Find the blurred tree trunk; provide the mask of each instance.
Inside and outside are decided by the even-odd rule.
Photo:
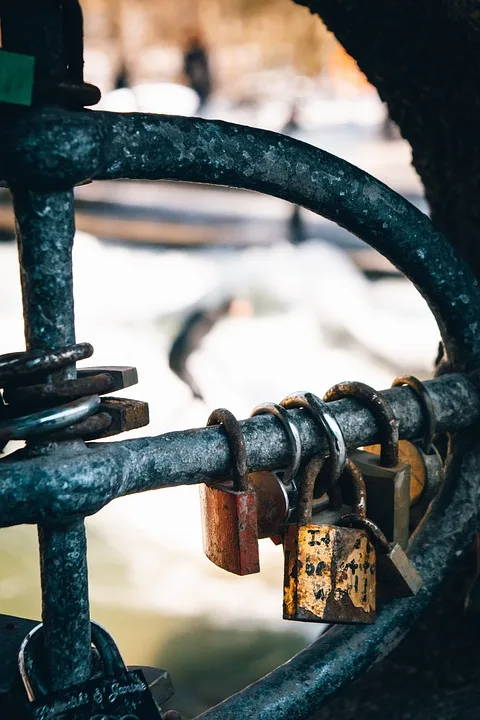
[[[434,222],[472,265],[480,278],[480,251],[477,246],[480,230],[480,84],[478,74],[480,66],[480,0],[333,0],[295,0],[318,14],[351,55],[387,104],[392,118],[412,147],[413,163],[423,182]]]

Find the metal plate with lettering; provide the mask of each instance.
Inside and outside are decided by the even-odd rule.
[[[129,673],[121,679],[115,678],[104,678],[90,681],[82,685],[35,700],[29,704],[30,717],[36,720],[159,720],[161,716],[148,687],[145,677],[140,669]]]

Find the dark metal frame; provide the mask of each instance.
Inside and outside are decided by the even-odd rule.
[[[187,181],[246,188],[283,198],[331,219],[360,237],[392,261],[418,287],[437,319],[445,349],[444,374],[427,383],[436,410],[438,431],[456,433],[451,442],[446,483],[411,543],[410,554],[425,582],[417,597],[390,602],[380,611],[373,627],[336,627],[285,665],[201,717],[226,719],[252,716],[261,720],[306,718],[345,683],[385,655],[401,640],[419,614],[428,606],[458,556],[472,539],[478,523],[480,448],[469,429],[480,418],[480,401],[474,372],[480,356],[480,293],[477,281],[449,243],[418,210],[380,182],[342,160],[303,143],[269,132],[215,121],[136,114],[125,115],[41,106],[19,110],[3,108],[0,119],[0,174],[12,191],[17,224],[27,350],[52,350],[75,342],[71,255],[74,232],[73,186],[88,180],[120,178]],[[229,471],[229,449],[220,429],[209,428],[117,443],[86,445],[81,440],[37,443],[0,461],[0,526],[36,522],[39,532],[46,653],[52,689],[84,681],[90,674],[91,651],[84,519],[118,496],[157,488],[210,481]],[[19,0],[0,4],[4,48],[36,56],[38,74],[54,83],[62,80],[67,72],[63,48],[62,3],[58,0]],[[263,416],[243,421],[249,470],[287,466],[290,446],[282,428],[273,417]],[[330,405],[351,448],[379,440],[374,414],[351,399]],[[402,387],[384,391],[400,424],[400,437],[421,438],[424,421],[421,405],[411,389]],[[306,457],[329,452],[326,441],[308,414],[295,411]],[[52,380],[75,378],[75,365],[52,374]]]

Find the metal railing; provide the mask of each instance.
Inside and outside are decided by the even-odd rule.
[[[447,240],[433,227],[429,219],[389,188],[350,164],[316,148],[270,132],[220,122],[139,114],[120,114],[54,107],[55,91],[69,73],[63,49],[62,3],[51,0],[21,0],[0,4],[4,49],[34,55],[40,82],[50,88],[50,101],[40,99],[32,109],[3,109],[0,119],[0,176],[12,190],[17,227],[27,351],[43,353],[75,344],[71,257],[74,233],[73,186],[88,180],[120,178],[187,181],[251,189],[288,200],[337,222],[385,255],[416,285],[430,306],[441,331],[445,354],[439,376],[427,383],[435,407],[438,431],[452,433],[446,482],[408,550],[425,583],[417,596],[388,603],[380,612],[374,627],[336,627],[285,665],[201,717],[210,718],[256,717],[260,720],[306,718],[343,684],[361,673],[395,646],[430,602],[458,554],[469,544],[478,525],[480,449],[469,429],[480,418],[480,402],[475,371],[480,354],[480,294],[477,281]],[[91,669],[91,644],[84,519],[117,497],[136,492],[214,480],[229,471],[229,449],[218,427],[113,443],[88,445],[81,438],[63,439],[46,436],[28,441],[27,448],[0,460],[0,527],[34,522],[39,528],[46,656],[52,690],[57,690],[88,679]],[[249,470],[278,468],[288,464],[289,442],[273,417],[263,416],[243,421]],[[331,403],[348,447],[358,447],[378,440],[378,428],[371,412],[350,399]],[[418,438],[423,432],[422,407],[409,388],[395,388],[385,391],[399,422],[401,438]],[[306,457],[328,453],[326,441],[308,415],[294,410]],[[73,361],[49,373],[50,382],[74,380],[77,372]]]

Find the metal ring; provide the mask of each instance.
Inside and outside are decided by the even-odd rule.
[[[52,351],[37,351],[10,353],[0,357],[0,387],[12,382],[17,383],[19,379],[45,372],[51,372],[90,357],[94,351],[92,346],[88,343],[79,343],[74,345],[68,346]]]
[[[391,387],[407,386],[414,391],[421,406],[424,416],[425,428],[423,440],[423,450],[425,454],[430,454],[436,431],[436,415],[433,401],[429,391],[423,382],[411,375],[402,375],[395,378]]]
[[[211,413],[207,422],[207,426],[218,425],[222,425],[226,433],[231,455],[234,478],[234,482],[236,482],[241,490],[248,490],[250,485],[248,475],[246,446],[244,436],[239,422],[229,410],[224,408],[218,408]]]
[[[250,417],[266,414],[274,415],[281,423],[288,437],[292,450],[292,458],[290,463],[284,471],[282,478],[283,484],[289,486],[297,474],[301,463],[302,455],[302,449],[301,440],[298,428],[292,420],[289,412],[282,406],[278,404],[269,402],[265,402],[256,406],[252,412]]]
[[[24,440],[58,430],[65,428],[93,414],[100,407],[100,398],[96,394],[59,407],[4,421],[0,423],[0,440]]]
[[[352,381],[339,383],[330,388],[324,395],[324,401],[330,402],[346,398],[352,398],[367,406],[375,416],[379,429],[381,441],[381,464],[386,467],[395,467],[398,463],[399,424],[389,402],[382,394],[366,384],[361,382]]]
[[[309,392],[298,392],[293,393],[282,400],[280,404],[286,409],[302,408],[308,410],[322,428],[326,436],[329,447],[330,455],[329,469],[330,473],[330,486],[332,489],[345,468],[347,457],[347,451],[345,441],[340,427],[335,417],[326,403],[314,394]]]

